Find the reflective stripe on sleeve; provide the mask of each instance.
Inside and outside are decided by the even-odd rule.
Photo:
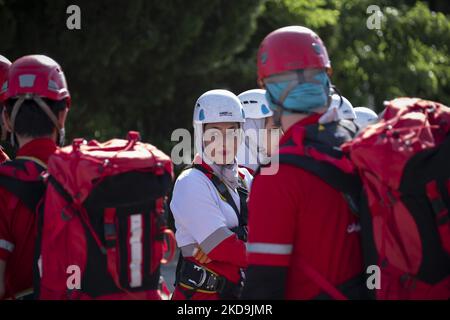
[[[3,249],[10,252],[13,252],[15,246],[14,245],[14,244],[6,240],[2,239],[0,239],[0,249]]]
[[[293,246],[290,244],[283,244],[263,243],[248,243],[247,246],[247,252],[252,253],[268,254],[281,255],[289,255],[291,254],[293,250]]]

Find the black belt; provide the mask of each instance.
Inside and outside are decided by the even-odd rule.
[[[186,289],[194,291],[192,292],[218,293],[221,298],[226,299],[238,299],[242,293],[243,285],[243,273],[239,284],[234,283],[206,268],[191,261],[184,259],[180,254],[180,259],[178,263],[176,279],[176,285],[179,284]]]

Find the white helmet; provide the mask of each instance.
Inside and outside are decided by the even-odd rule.
[[[232,122],[245,123],[245,114],[239,99],[235,94],[227,90],[215,89],[206,92],[199,97],[195,105],[193,118],[194,136],[195,146],[197,152],[202,152],[203,148],[203,125],[209,123]]]
[[[267,100],[265,95],[266,91],[262,89],[253,89],[244,92],[238,95],[244,109],[245,115],[247,119],[260,119],[269,117],[273,115],[273,111],[269,108],[269,104]]]
[[[329,108],[319,120],[319,123],[323,124],[340,120],[344,119],[349,120],[354,120],[356,117],[356,115],[353,107],[349,100],[344,97],[334,93],[331,97],[331,102]]]
[[[356,118],[354,121],[359,128],[360,131],[362,129],[369,125],[378,121],[378,116],[374,111],[369,108],[365,107],[358,107],[354,109],[354,110],[356,114]]]
[[[244,141],[240,145],[237,155],[238,163],[243,166],[252,170],[255,171],[261,163],[267,163],[269,159],[267,155],[266,147],[260,135],[260,130],[265,129],[265,120],[273,115],[273,111],[269,107],[269,105],[265,95],[267,90],[257,89],[253,89],[241,93],[238,97],[240,100],[245,111],[246,121],[243,126],[244,132]]]

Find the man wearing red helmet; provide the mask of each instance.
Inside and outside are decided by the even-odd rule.
[[[5,57],[1,55],[0,56],[0,86],[3,84],[6,78],[11,62]],[[1,145],[0,148],[0,164],[9,159],[9,158],[5,152],[3,151]],[[4,139],[6,135],[6,127],[5,129],[2,123],[1,126],[1,140],[5,140]],[[0,109],[4,108],[3,107],[3,104],[1,100],[0,101]],[[0,119],[0,123],[2,122]]]
[[[249,237],[247,245],[249,264],[243,297],[250,299],[267,299],[362,298],[364,292],[363,267],[357,221],[342,193],[302,166],[314,168],[317,163],[312,154],[338,162],[343,160],[333,150],[343,141],[338,141],[341,133],[337,128],[333,131],[318,123],[321,116],[327,109],[330,103],[330,79],[331,67],[326,48],[319,37],[310,29],[298,25],[275,30],[263,40],[258,53],[258,83],[266,89],[266,95],[274,115],[274,122],[280,124],[285,134],[280,140],[278,172],[272,175],[256,174],[249,200]],[[348,131],[357,129],[350,122]],[[322,139],[322,132],[328,132],[326,139]],[[321,150],[328,150],[331,154],[324,154]],[[314,141],[308,145],[307,138]]]
[[[19,148],[15,159],[0,166],[0,298],[13,298],[26,292],[32,287],[32,270],[35,240],[35,214],[40,198],[43,194],[44,186],[39,176],[45,169],[49,156],[57,149],[57,143],[62,144],[64,137],[64,124],[70,104],[70,96],[62,69],[53,59],[42,55],[32,55],[19,58],[10,66],[7,79],[3,83],[1,87],[0,96],[4,104],[2,115],[6,128],[11,134],[11,143]]]

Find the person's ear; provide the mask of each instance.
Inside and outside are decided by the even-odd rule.
[[[329,77],[330,79],[333,75],[333,69],[334,68],[330,67],[326,69],[327,74]]]
[[[270,117],[266,117],[264,120],[264,128],[267,129],[268,129],[271,123],[271,120],[272,116]]]
[[[261,89],[266,89],[265,86],[265,84],[263,80],[258,78],[257,81],[257,86]]]

